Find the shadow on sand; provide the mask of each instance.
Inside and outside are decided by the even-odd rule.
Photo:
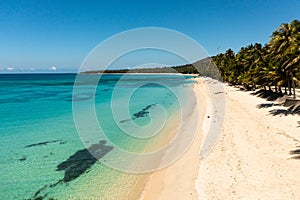
[[[261,109],[264,108],[268,108],[274,106],[278,106],[281,104],[275,103],[264,103],[257,105],[257,108]]]
[[[250,94],[260,97],[261,98],[267,99],[265,100],[269,101],[274,101],[279,99],[280,98],[284,97],[284,94],[277,93],[269,90],[259,90],[257,91],[256,91]]]
[[[269,110],[270,114],[274,115],[272,116],[281,115],[286,115],[284,116],[298,114],[299,116],[300,112],[300,106],[299,106],[296,108],[295,108],[292,106],[286,109],[274,109],[270,111]]]
[[[266,108],[270,108],[274,106],[283,106],[287,107],[286,109],[281,107],[282,108],[278,108],[270,110],[269,113],[274,116],[281,115],[285,115],[285,116],[289,115],[300,114],[300,101],[298,100],[289,99],[286,95],[267,90],[260,90],[252,93],[251,94],[267,100],[268,101],[276,101],[276,103],[265,103],[257,105],[257,108],[262,109]]]
[[[269,113],[274,116],[283,115],[287,116],[288,115],[300,115],[300,100],[299,100],[288,98],[288,96],[283,94],[276,93],[272,91],[266,90],[261,90],[254,92],[251,94],[264,99],[268,101],[274,101],[274,103],[264,103],[257,105],[257,108],[262,109],[270,108],[274,106],[280,106],[278,109],[278,107],[271,110],[269,110]],[[291,159],[296,159],[300,160],[300,146],[297,146],[298,149],[293,150],[289,152],[292,156]],[[298,125],[297,128],[300,128],[300,121],[297,121]]]
[[[295,159],[300,159],[300,149],[298,149],[290,151],[290,154],[294,156],[290,158]]]

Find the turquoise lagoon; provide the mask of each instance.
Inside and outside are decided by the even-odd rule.
[[[119,124],[132,121],[137,125],[142,127],[154,122],[153,118],[161,116],[160,112],[155,112],[156,107],[164,108],[165,117],[170,118],[180,111],[183,106],[193,105],[194,98],[186,96],[186,102],[179,102],[173,91],[181,92],[189,85],[193,83],[192,76],[168,75],[127,75],[125,80],[121,81],[122,75],[114,75],[110,74],[102,75],[95,90],[91,80],[98,79],[100,75],[81,75],[85,81],[80,82],[77,86],[81,92],[73,94],[73,88],[76,74],[1,74],[0,80],[0,199],[124,199],[129,198],[123,194],[128,194],[140,177],[117,171],[106,166],[97,161],[86,148],[101,148],[101,156],[113,152],[114,148],[111,142],[128,151],[142,152],[149,143],[147,140],[133,139],[129,137],[119,128]],[[86,124],[88,133],[96,133],[99,128],[93,124],[89,124],[90,118],[85,116],[85,112],[92,101],[99,125],[105,133],[107,138],[103,137],[100,141],[94,141],[79,135],[73,118],[72,99],[78,105],[82,118],[80,123]],[[111,103],[113,97],[122,111],[125,106],[129,116],[116,122],[111,109]],[[152,140],[153,145],[149,148],[159,148],[162,144],[158,142],[164,135]],[[131,92],[130,100],[127,96]],[[147,84],[141,85],[146,80]],[[126,127],[130,130],[130,124]],[[141,132],[136,134],[146,134]]]

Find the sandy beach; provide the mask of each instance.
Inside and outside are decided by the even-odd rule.
[[[300,146],[299,123],[300,119],[299,115],[293,115],[286,112],[287,108],[279,105],[275,102],[270,102],[265,99],[256,96],[249,92],[241,91],[237,88],[225,85],[226,110],[224,123],[219,140],[211,152],[204,158],[200,160],[201,144],[205,138],[205,129],[199,127],[198,134],[193,143],[186,153],[176,162],[172,165],[166,168],[153,173],[152,177],[145,191],[142,199],[228,199],[300,199],[300,182],[299,178],[300,172],[300,158],[299,154],[300,150]],[[194,85],[195,92],[201,109],[206,111],[201,114],[200,123],[207,122],[207,115],[211,115],[207,109],[210,96],[203,78],[198,78],[198,83]]]
[[[194,184],[197,178],[198,170],[200,166],[199,152],[202,139],[202,134],[197,134],[192,144],[189,149],[185,152],[181,158],[174,163],[168,167],[157,171],[153,173],[141,199],[147,200],[158,199],[198,199],[197,191],[194,186]],[[197,98],[197,102],[198,108],[201,112],[199,121],[202,122],[204,117],[205,105],[204,103],[199,103],[205,101],[205,95],[200,95],[199,91],[200,87],[204,87],[200,81],[193,85],[195,94]],[[199,124],[198,133],[201,133],[200,129],[202,124]],[[194,117],[195,113],[193,113],[191,117]]]

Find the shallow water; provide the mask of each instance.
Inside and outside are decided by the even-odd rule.
[[[0,115],[1,119],[0,128],[0,199],[75,198],[93,196],[90,192],[97,190],[97,198],[107,199],[112,198],[120,198],[137,180],[136,176],[114,170],[101,164],[90,153],[91,151],[101,158],[113,153],[115,149],[115,145],[128,151],[142,153],[147,145],[147,151],[163,147],[164,142],[160,142],[164,135],[156,136],[148,140],[131,137],[124,134],[124,130],[142,137],[148,137],[153,128],[146,128],[151,124],[155,127],[160,127],[160,120],[154,120],[164,116],[167,120],[176,113],[180,112],[180,108],[189,104],[188,102],[179,102],[174,92],[181,93],[192,81],[190,77],[180,78],[176,75],[131,75],[120,81],[123,75],[103,75],[97,84],[95,95],[93,81],[100,75],[82,75],[81,82],[77,86],[78,91],[73,93],[73,86],[77,74],[16,74],[14,75],[0,75]],[[95,110],[98,126],[92,123],[88,112],[91,107]],[[74,122],[73,115],[74,104],[80,113],[80,122]],[[84,124],[88,135],[78,134],[76,128],[82,128],[79,124]],[[106,137],[101,136],[94,140],[93,133],[98,134],[100,126]],[[112,98],[114,103],[114,110],[121,114],[116,117],[112,110]],[[144,131],[136,131],[136,127],[142,127]],[[132,92],[129,99],[128,93]]]

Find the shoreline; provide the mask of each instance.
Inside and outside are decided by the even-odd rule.
[[[200,75],[198,74],[191,74],[175,73],[156,73],[158,72],[150,73],[140,73],[136,72],[138,73],[133,72],[123,73],[100,73],[102,72],[96,73],[88,73],[82,72],[77,74],[86,75],[97,75],[101,74],[110,75],[108,74],[113,75],[126,75],[124,74],[131,75],[176,75],[189,76],[193,76],[197,77]]]
[[[202,125],[204,118],[207,114],[206,110],[207,98],[203,93],[207,92],[204,87],[203,79],[197,78],[193,88],[197,103],[194,108],[191,118],[195,117],[195,110],[198,109],[200,113],[199,119],[196,119],[198,124],[197,133],[192,144],[180,158],[168,167],[162,169],[152,173],[149,181],[140,199],[140,200],[165,199],[198,199],[198,195],[194,184],[197,178],[200,165],[200,148],[202,141],[203,137],[202,132]],[[190,126],[189,122],[186,126]],[[184,130],[188,132],[188,128]],[[189,121],[186,118],[185,121]]]
[[[110,189],[100,191],[94,191],[95,185],[100,185],[98,181],[99,178],[97,170],[91,170],[87,175],[86,182],[78,184],[79,188],[79,193],[65,195],[64,197],[70,199],[82,198],[101,199],[140,199],[148,185],[150,179],[154,172],[146,172],[141,174],[137,174],[124,172],[112,172],[113,175],[117,174],[112,188],[116,188],[115,193],[111,194],[112,190]],[[180,112],[175,111],[168,120],[170,120],[166,125],[163,130],[164,134],[161,134],[161,138],[155,141],[161,143],[162,146],[167,146],[174,137],[179,127],[177,124],[179,124],[181,118],[180,116]],[[186,106],[188,106],[188,110],[187,115],[193,112],[195,106],[185,103]],[[152,147],[152,143],[150,143],[144,147],[146,152],[150,151]],[[158,165],[161,161],[157,161]],[[195,102],[198,99],[194,98]],[[115,170],[108,170],[109,172]],[[124,189],[119,190],[123,187]],[[119,193],[120,194],[114,194]]]
[[[225,91],[226,107],[225,120],[218,140],[214,148],[205,155],[207,156],[201,157],[201,150],[202,143],[205,139],[208,127],[209,119],[205,116],[214,114],[213,108],[209,108],[209,96],[208,88],[204,87],[207,83],[201,81],[210,81],[204,78],[196,78],[197,82],[194,89],[198,88],[197,100],[202,102],[201,106],[205,108],[205,113],[201,113],[199,121],[206,126],[199,127],[197,137],[192,145],[186,153],[178,160],[167,168],[154,172],[143,193],[141,200],[164,199],[271,199],[296,199],[300,197],[300,182],[297,178],[300,174],[299,167],[300,169],[300,139],[299,130],[300,119],[299,115],[285,112],[288,108],[278,104],[274,101],[269,101],[254,94],[250,91],[242,91],[237,88],[225,84]]]

